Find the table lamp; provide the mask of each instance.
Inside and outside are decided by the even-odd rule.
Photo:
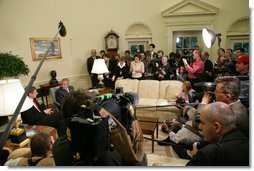
[[[98,84],[98,88],[103,88],[104,86],[104,85],[102,81],[104,77],[103,78],[103,74],[109,72],[104,59],[95,59],[93,65],[93,67],[91,73],[98,74],[98,79],[100,82]]]
[[[19,102],[24,92],[24,88],[21,84],[20,80],[16,79],[10,79],[8,80],[0,80],[0,120],[7,122],[8,122],[8,116],[10,116],[14,113],[15,109]],[[24,129],[19,128],[18,125],[15,125],[10,134],[11,140],[11,142],[18,145],[24,143],[22,142],[27,141],[26,133]],[[31,100],[27,97],[22,107],[20,112],[27,110],[33,106],[33,104]],[[6,123],[1,123],[4,124]]]

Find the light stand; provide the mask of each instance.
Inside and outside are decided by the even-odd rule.
[[[47,50],[44,54],[37,68],[31,78],[20,101],[19,102],[18,106],[16,108],[14,113],[5,130],[5,131],[0,140],[0,150],[1,148],[0,155],[2,152],[2,150],[5,143],[8,138],[11,131],[20,111],[27,96],[34,82],[35,81],[38,74],[44,61],[50,50],[54,44],[54,40],[55,41],[58,34],[59,32],[61,36],[65,36],[66,35],[66,31],[65,27],[61,21],[60,21],[58,26],[58,30],[55,36],[50,43],[50,44]]]

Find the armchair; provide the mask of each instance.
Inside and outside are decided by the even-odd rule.
[[[49,89],[49,93],[52,98],[53,103],[57,111],[59,111],[61,104],[56,101],[56,99],[55,94],[57,90],[60,86],[56,86],[58,87],[53,87]]]

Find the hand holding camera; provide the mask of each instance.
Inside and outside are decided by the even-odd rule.
[[[187,60],[184,58],[182,58],[182,60],[185,66],[188,64]]]
[[[194,142],[192,146],[191,154],[192,156],[196,155],[197,151],[198,151],[197,144],[198,146],[198,142]]]
[[[207,104],[209,104],[213,97],[213,93],[209,91],[205,91],[202,99],[202,103]]]

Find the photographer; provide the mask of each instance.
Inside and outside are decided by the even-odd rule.
[[[188,73],[188,79],[191,81],[192,85],[196,82],[204,81],[202,79],[201,81],[197,75],[198,74],[202,74],[204,69],[204,64],[200,57],[200,52],[198,50],[194,50],[193,53],[193,60],[194,60],[192,64],[190,66],[188,63],[186,59],[184,57],[182,60]]]
[[[249,166],[249,143],[247,138],[237,129],[235,127],[236,116],[232,111],[229,105],[221,102],[216,102],[206,106],[206,107],[201,110],[200,116],[201,124],[199,125],[203,135],[206,141],[210,143],[197,151],[194,155],[186,165],[189,166]],[[193,145],[193,149],[197,149],[195,145]]]
[[[67,95],[63,103],[62,108],[63,115],[66,120],[69,132],[68,135],[68,139],[62,139],[61,142],[57,142],[54,144],[59,144],[53,147],[53,153],[56,165],[65,165],[66,162],[70,165],[81,165],[104,166],[145,165],[146,165],[146,156],[143,149],[143,135],[136,118],[135,113],[131,113],[131,117],[128,112],[123,112],[123,109],[127,109],[122,105],[127,105],[132,106],[132,104],[127,101],[108,100],[101,103],[96,99],[95,95],[83,89],[80,89]],[[122,98],[126,100],[126,97]]]
[[[239,130],[243,132],[243,134],[247,137],[249,137],[249,115],[246,108],[241,102],[239,99],[240,91],[240,82],[238,78],[231,76],[226,76],[222,77],[219,77],[215,80],[216,88],[214,92],[216,102],[223,102],[229,105],[232,110],[236,116],[236,126]],[[199,111],[211,101],[213,92],[205,92],[201,102],[198,106],[197,110]]]
[[[161,64],[157,69],[157,73],[156,71],[157,76],[157,80],[169,80],[170,78],[171,73],[170,70],[170,65],[168,64],[168,60],[166,56],[163,56],[161,60]]]

